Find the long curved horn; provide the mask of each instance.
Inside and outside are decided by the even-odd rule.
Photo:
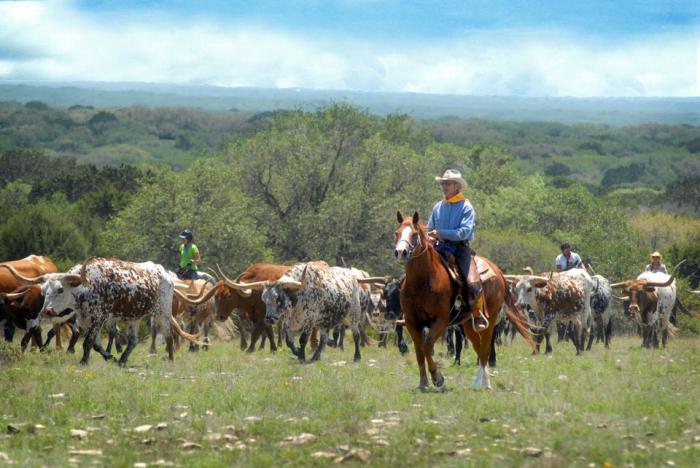
[[[356,281],[360,284],[378,283],[385,284],[389,281],[387,277],[368,277],[366,278],[360,278]]]
[[[675,276],[679,267],[687,260],[685,259],[684,259],[677,264],[672,271],[670,276],[668,280],[667,281],[662,283],[656,282],[648,282],[647,281],[646,286],[653,287],[666,287],[670,285],[675,280]]]
[[[13,275],[18,280],[25,284],[36,284],[40,283],[44,281],[44,274],[33,278],[25,277],[18,273],[16,269],[12,265],[4,264],[0,264],[0,266],[8,269]]]
[[[223,272],[217,262],[216,266],[218,270],[223,279],[224,283],[229,287],[238,291],[241,296],[247,297],[252,296],[252,289],[263,289],[257,287],[257,283],[242,283],[229,279]],[[243,275],[243,272],[237,278],[238,281]],[[251,287],[251,284],[255,284],[255,287]]]
[[[219,276],[217,272],[212,268],[210,267],[206,267],[205,269],[212,273],[212,274],[217,281],[219,280]]]
[[[548,281],[551,279],[543,276],[531,275],[527,278],[531,280],[537,280]]]
[[[5,294],[5,298],[10,301],[18,299],[22,297],[28,293],[30,289],[25,289],[24,291],[17,293],[9,293]]]
[[[691,291],[691,293],[697,296],[700,296],[700,290],[696,290],[698,291]]]
[[[198,298],[193,298],[190,296],[183,293],[176,289],[173,291],[175,295],[177,295],[180,299],[189,304],[195,305],[199,305],[204,303],[210,299],[216,292],[216,288],[211,288],[207,293],[202,296]]]
[[[619,296],[613,295],[614,298],[624,302],[630,300],[630,297],[628,296]]]
[[[84,261],[81,267],[80,276],[80,283],[84,285],[87,285],[88,281],[86,277],[86,266],[91,262],[97,258],[93,256]]]
[[[505,274],[503,275],[506,280],[514,280],[518,281],[527,275],[505,275]]]
[[[613,288],[621,288],[627,285],[628,281],[621,281],[623,282],[619,282],[610,284],[610,287]]]

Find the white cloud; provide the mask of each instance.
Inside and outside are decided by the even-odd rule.
[[[378,91],[402,91],[459,94],[577,96],[700,96],[699,42],[697,32],[653,34],[625,41],[606,43],[555,31],[472,31],[455,40],[413,44],[399,42],[379,44],[364,40],[311,33],[304,35],[258,25],[193,18],[186,23],[150,14],[142,17],[94,16],[76,10],[65,2],[0,2],[0,79],[161,82],[210,84],[227,86],[292,87]]]

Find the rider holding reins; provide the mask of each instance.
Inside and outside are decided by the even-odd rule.
[[[476,331],[481,331],[489,327],[483,314],[483,303],[484,299],[481,281],[475,266],[470,276],[470,267],[473,263],[473,253],[468,242],[473,239],[476,217],[475,211],[469,200],[464,197],[461,192],[467,185],[460,172],[452,169],[447,169],[441,177],[434,177],[440,183],[444,195],[444,199],[435,204],[427,225],[428,235],[432,240],[437,241],[436,248],[440,253],[449,252],[454,256],[464,283],[469,291],[468,302],[472,316],[473,326]]]

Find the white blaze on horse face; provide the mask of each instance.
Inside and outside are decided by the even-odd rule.
[[[395,247],[395,255],[398,261],[405,261],[408,259],[410,250],[412,246],[410,241],[412,232],[412,228],[409,226],[405,226],[402,230],[398,241]]]

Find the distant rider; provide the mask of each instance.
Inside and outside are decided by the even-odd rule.
[[[651,254],[650,259],[651,263],[646,266],[645,271],[650,272],[656,273],[658,272],[668,274],[667,268],[662,262],[662,256],[657,250]]]
[[[193,235],[191,230],[186,229],[181,232],[179,237],[182,239],[182,243],[179,248],[180,258],[177,276],[181,279],[199,279],[198,266],[201,262],[201,258],[199,250],[193,241]]]
[[[571,245],[567,242],[560,244],[560,247],[562,254],[558,255],[555,260],[556,266],[558,271],[562,272],[567,271],[574,268],[581,268],[586,269],[580,257],[577,253],[571,251]]]
[[[434,177],[440,184],[445,198],[434,205],[427,227],[429,237],[437,241],[436,248],[440,253],[448,252],[454,255],[463,283],[469,292],[468,297],[468,304],[471,310],[473,326],[476,331],[483,331],[489,326],[483,312],[483,303],[484,299],[482,285],[476,267],[470,278],[470,267],[473,263],[473,253],[468,242],[473,239],[476,219],[476,213],[469,200],[459,193],[468,186],[460,172],[452,169],[447,169],[441,177]]]

